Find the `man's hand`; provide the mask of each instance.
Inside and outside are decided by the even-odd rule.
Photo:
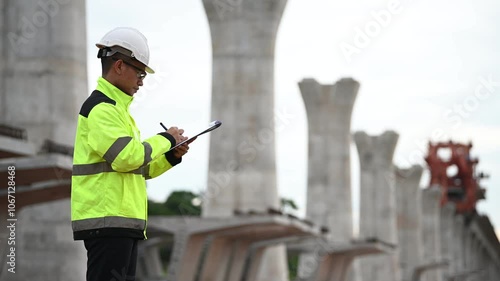
[[[179,158],[180,158],[187,153],[189,149],[189,145],[186,143],[178,147],[173,150],[173,153],[174,157]]]
[[[184,140],[188,138],[181,135],[184,133],[184,130],[177,127],[170,127],[166,132],[173,136],[177,144]]]
[[[189,148],[189,144],[195,140],[196,140],[197,137],[194,138],[182,145],[178,147],[173,150],[173,154],[176,158],[180,158],[188,152]],[[188,137],[183,137],[184,139],[188,139]]]

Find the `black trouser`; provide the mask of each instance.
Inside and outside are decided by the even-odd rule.
[[[87,250],[87,273],[86,275],[87,281],[134,281],[135,279],[137,256],[137,239],[117,237],[104,237],[84,240],[85,247]]]

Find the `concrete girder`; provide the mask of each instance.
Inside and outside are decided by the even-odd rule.
[[[318,237],[313,239],[304,239],[304,241],[290,243],[286,246],[291,251],[299,251],[308,254],[310,264],[306,265],[311,267],[311,273],[306,277],[301,277],[297,280],[306,281],[345,281],[349,270],[353,261],[357,258],[364,256],[378,254],[392,254],[395,249],[394,245],[379,241],[357,240],[346,242],[332,242],[327,239]]]
[[[292,236],[319,235],[320,230],[297,220],[281,216],[240,216],[227,218],[169,217],[151,217],[148,223],[148,237],[158,237],[164,235],[174,235],[174,245],[167,280],[193,280],[197,275],[203,280],[234,280],[226,278],[236,276],[243,273],[244,260],[252,244],[259,241],[263,241]],[[256,263],[248,273],[251,277],[247,280],[253,280],[257,274],[255,270],[260,270],[260,264]],[[203,254],[204,246],[207,253]]]
[[[27,156],[33,156],[36,152],[35,146],[31,143],[24,140],[9,137],[0,135],[0,159]]]

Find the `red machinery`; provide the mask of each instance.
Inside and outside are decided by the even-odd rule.
[[[445,143],[439,143],[435,144],[429,143],[429,148],[428,155],[425,159],[429,167],[431,175],[430,186],[437,185],[442,189],[441,206],[449,202],[455,202],[457,213],[471,213],[475,211],[476,202],[481,199],[485,199],[485,190],[479,186],[479,180],[487,176],[482,173],[476,175],[475,166],[479,162],[477,158],[473,159],[470,156],[471,142],[467,145],[451,142]],[[451,150],[451,157],[446,160],[442,159],[438,152],[441,150]]]

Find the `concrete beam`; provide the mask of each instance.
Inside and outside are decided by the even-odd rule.
[[[36,152],[35,146],[31,143],[24,140],[9,137],[0,135],[0,159],[6,158],[10,158],[24,156],[33,156]]]
[[[71,191],[70,187],[71,183],[72,161],[72,157],[56,154],[48,154],[29,157],[0,159],[0,177],[7,179],[9,166],[15,166],[16,198],[16,208],[20,209],[28,205],[52,201],[71,197],[70,196]],[[6,185],[0,186],[0,206],[6,206],[8,193],[9,191]]]
[[[318,281],[345,281],[353,261],[357,258],[364,256],[378,254],[394,254],[395,246],[390,244],[378,241],[360,241],[362,240],[347,242],[332,242],[320,237],[312,239],[304,239],[304,241],[291,243],[287,245],[289,250],[303,252],[307,258],[302,270],[311,270],[307,273],[307,277],[299,276],[299,280]]]
[[[392,162],[394,152],[399,135],[392,131],[388,131],[379,136],[369,136],[363,132],[358,132],[354,134],[354,138],[358,151],[360,162],[360,238],[364,238],[375,237],[380,240],[397,245],[398,236],[397,227],[397,216],[394,180],[394,168]],[[395,281],[401,279],[398,254],[394,253],[393,255],[362,258],[360,262],[361,264],[363,280],[382,281]]]
[[[36,182],[41,182],[55,180],[71,179],[73,157],[57,154],[43,154],[30,157],[0,159],[0,176],[6,178],[7,178],[7,170],[9,166],[16,166],[16,185],[20,186],[27,185]],[[4,191],[3,187],[0,191]]]
[[[395,172],[396,199],[397,213],[398,239],[398,245],[399,255],[403,280],[410,281],[415,269],[422,263],[422,234],[421,236],[422,220],[421,216],[422,210],[422,195],[419,185],[423,171],[421,166],[415,165],[407,169],[396,168]]]
[[[448,267],[448,261],[435,261],[437,262],[433,262],[421,265],[416,267],[412,275],[411,281],[415,281],[424,280],[424,277],[422,277],[423,274],[430,271],[431,272],[438,269],[443,269]]]
[[[238,217],[216,218],[182,217],[151,217],[148,223],[148,237],[156,237],[175,234],[174,245],[167,280],[181,280],[192,281],[196,276],[200,276],[201,280],[225,280],[229,276],[235,276],[243,272],[244,260],[250,248],[251,244],[260,241],[286,237],[309,235],[319,235],[320,231],[318,227],[312,227],[298,220],[282,216],[242,216]],[[210,242],[206,249],[207,253],[203,255],[203,245],[208,238]],[[251,272],[260,269],[261,264],[257,263]],[[199,267],[201,271],[197,272]]]

